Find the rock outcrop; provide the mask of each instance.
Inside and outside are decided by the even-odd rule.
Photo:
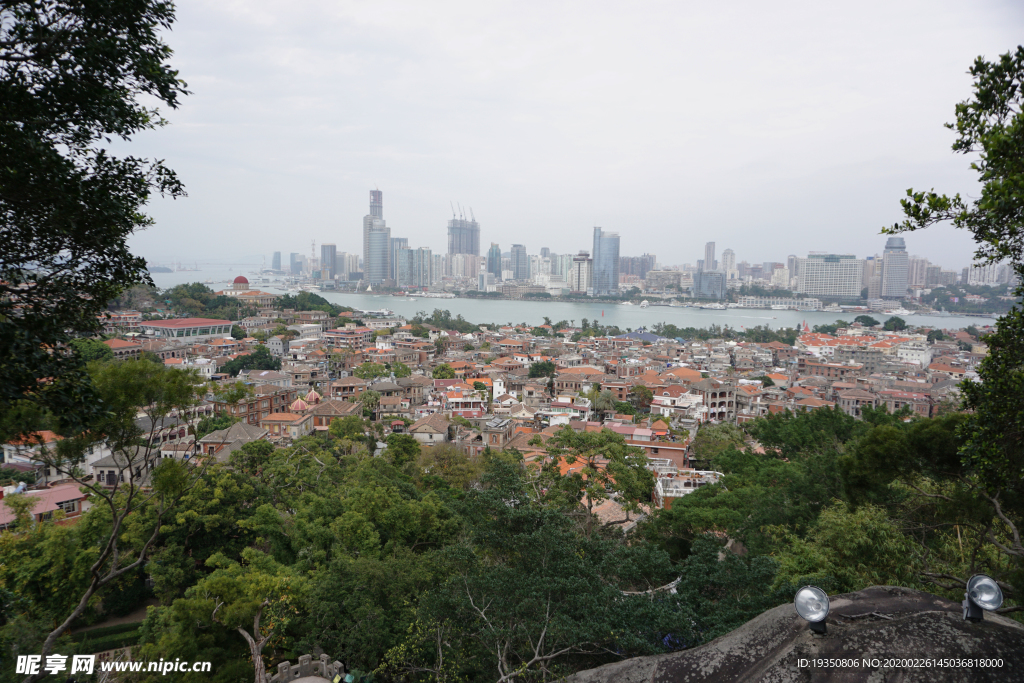
[[[771,609],[731,632],[700,647],[669,654],[631,659],[575,674],[566,683],[721,683],[739,681],[747,683],[883,683],[987,681],[1024,681],[1024,626],[1007,618],[988,613],[980,624],[963,621],[960,604],[922,592],[896,587],[872,587],[854,593],[832,596],[826,635],[813,634],[791,603]],[[816,659],[846,660],[847,667],[814,666]],[[939,666],[939,660],[964,666]]]

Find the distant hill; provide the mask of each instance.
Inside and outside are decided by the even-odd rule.
[[[149,266],[148,269],[149,272],[160,273],[166,273],[175,272],[171,268],[162,266]]]

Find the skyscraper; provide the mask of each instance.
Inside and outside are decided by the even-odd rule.
[[[502,256],[500,248],[497,243],[492,243],[487,253],[486,271],[494,276],[494,282],[500,281],[501,277]]]
[[[371,190],[370,195],[370,213],[363,217],[363,241],[364,279],[371,284],[378,284],[390,278],[391,274],[390,263],[391,250],[390,237],[390,231],[383,218],[382,194],[381,190]]]
[[[390,231],[381,219],[374,218],[366,234],[367,250],[365,258],[364,279],[370,284],[379,284],[390,278],[390,250],[391,246]]]
[[[705,257],[703,261],[703,270],[715,270],[717,266],[715,258],[715,242],[707,242],[705,248]]]
[[[396,253],[397,269],[398,273],[396,278],[398,286],[420,288],[429,287],[432,281],[433,259],[432,251],[428,248],[411,249],[407,247],[401,247]]]
[[[526,280],[530,278],[529,265],[529,259],[526,252],[525,246],[520,244],[513,244],[511,254],[511,269],[513,274],[512,278],[515,280]]]
[[[281,252],[276,250],[273,254],[272,263],[272,270],[279,271],[281,270]]]
[[[320,264],[322,280],[329,280],[333,279],[337,273],[336,253],[336,245],[331,243],[323,243],[321,246],[321,257]]]
[[[409,247],[407,238],[394,237],[390,238],[389,269],[389,278],[397,281],[399,280],[398,267],[398,253],[400,249]]]
[[[448,222],[448,254],[467,254],[480,255],[479,239],[480,227],[476,219],[454,218]]]
[[[302,261],[301,254],[292,252],[294,253],[290,253],[289,268],[290,273],[294,275],[299,275],[302,271]]]
[[[574,292],[586,292],[592,288],[592,260],[587,251],[580,251],[579,254],[572,259],[572,269],[568,281],[570,290]]]
[[[373,217],[383,219],[382,196],[382,192],[378,190],[370,191],[370,215]]]
[[[732,249],[727,249],[722,252],[721,270],[725,273],[726,279],[735,279],[737,276],[735,253]]]
[[[618,233],[612,232],[605,232],[599,227],[595,227],[593,237],[593,267],[592,282],[593,292],[595,296],[617,294],[619,281],[619,255],[620,239]]]
[[[900,237],[891,237],[887,240],[883,255],[881,286],[881,299],[895,299],[902,298],[907,295],[909,268],[909,260],[904,239]]]

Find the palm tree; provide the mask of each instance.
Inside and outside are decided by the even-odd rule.
[[[615,408],[615,400],[611,391],[606,389],[599,392],[594,402],[594,409],[606,417],[608,413],[613,413]]]

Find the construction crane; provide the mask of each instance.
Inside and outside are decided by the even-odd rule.
[[[453,213],[453,219],[457,218],[456,217],[456,213],[455,210],[454,205],[450,199],[450,203]]]

